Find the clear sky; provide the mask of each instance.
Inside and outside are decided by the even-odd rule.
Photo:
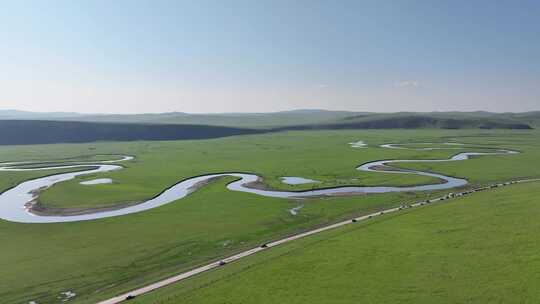
[[[432,1],[317,1],[313,0],[277,1],[250,0],[244,1],[50,1],[2,1],[0,8],[0,109],[14,108],[22,110],[135,113],[140,112],[246,112],[314,108],[388,112],[393,111],[473,110],[506,111],[540,110],[540,1]]]

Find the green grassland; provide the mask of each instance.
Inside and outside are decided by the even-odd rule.
[[[164,189],[183,179],[198,175],[216,172],[251,172],[261,175],[268,187],[276,189],[305,190],[313,188],[349,185],[413,185],[438,181],[428,177],[411,175],[406,177],[394,174],[358,172],[355,167],[363,163],[376,159],[425,158],[448,158],[459,150],[413,151],[378,148],[379,144],[404,140],[408,135],[412,140],[439,141],[438,134],[452,134],[452,132],[416,131],[378,131],[374,132],[342,131],[327,131],[325,132],[296,132],[251,136],[243,136],[201,141],[151,142],[133,143],[101,144],[96,147],[109,152],[117,146],[117,150],[136,156],[136,160],[123,163],[128,169],[99,175],[113,179],[114,183],[87,187],[79,185],[80,179],[90,179],[96,176],[87,176],[53,187],[42,196],[41,201],[45,206],[60,207],[91,207],[141,201],[152,197]],[[489,182],[514,176],[530,176],[538,173],[526,164],[537,156],[538,147],[533,146],[529,152],[522,155],[478,157],[477,169],[490,165],[495,158],[510,167],[502,168],[499,176],[483,176],[481,170],[472,171],[475,182]],[[281,183],[280,176],[299,176],[320,181],[320,184],[288,185]],[[360,139],[366,140],[371,147],[364,149],[351,149],[347,143]],[[440,170],[455,176],[469,177],[470,169],[459,175],[464,171]],[[470,162],[458,164],[450,163],[445,165],[449,168],[470,168]],[[501,141],[486,146],[493,147],[497,144],[507,147]],[[485,141],[471,140],[471,144],[481,144]],[[531,137],[530,133],[524,133],[527,138]],[[520,150],[521,146],[511,146]],[[523,167],[518,170],[513,165]],[[516,136],[523,134],[515,131]],[[483,151],[476,147],[474,151]],[[464,145],[463,150],[469,150]],[[522,149],[529,149],[528,145]]]
[[[475,135],[465,135],[460,137],[460,141],[467,143],[483,143],[487,146],[511,149],[515,149],[523,153],[509,157],[506,155],[483,157],[484,156],[474,157],[473,161],[445,163],[401,163],[396,166],[403,168],[416,169],[425,171],[442,172],[448,175],[467,177],[472,184],[502,181],[514,178],[526,178],[537,177],[536,173],[540,168],[537,164],[540,157],[537,151],[540,149],[540,140],[532,140],[527,133],[515,134],[506,138],[498,136],[493,133],[486,133],[481,136]]]
[[[535,303],[540,302],[540,294],[537,284],[540,279],[540,267],[538,233],[540,226],[538,197],[540,193],[540,183],[536,182],[489,191],[431,206],[387,216],[311,237],[276,248],[216,270],[136,299],[132,303],[156,304],[189,303],[410,303]]]
[[[71,290],[78,292],[81,303],[93,303],[97,297],[111,296],[115,293],[194,266],[209,260],[229,254],[243,248],[255,246],[261,242],[342,218],[346,215],[361,214],[396,205],[401,200],[412,199],[411,195],[381,195],[362,198],[347,198],[325,199],[307,202],[299,217],[290,215],[288,210],[298,204],[280,199],[258,197],[244,193],[222,191],[229,178],[215,182],[203,190],[195,193],[180,202],[166,205],[146,212],[114,218],[85,222],[54,224],[21,224],[0,222],[0,239],[4,245],[0,254],[1,260],[7,262],[0,270],[0,277],[7,278],[0,286],[0,298],[10,303],[25,303],[34,299],[47,304],[62,291]]]
[[[123,163],[126,169],[98,176],[112,178],[114,183],[88,187],[79,185],[80,179],[89,179],[97,176],[87,176],[53,187],[42,196],[41,201],[45,206],[62,207],[90,207],[145,200],[152,197],[164,189],[183,179],[198,175],[219,172],[252,172],[260,175],[269,187],[279,189],[304,190],[316,187],[328,187],[340,185],[412,185],[437,181],[429,177],[413,176],[404,177],[394,174],[387,174],[358,172],[355,167],[370,160],[409,157],[426,157],[431,154],[440,157],[448,157],[453,152],[443,151],[428,154],[415,151],[383,149],[376,147],[365,149],[351,149],[348,143],[369,135],[356,132],[336,132],[302,132],[283,133],[260,136],[246,136],[200,141],[152,142],[129,144],[117,144],[130,146],[128,153],[136,156],[136,160]],[[280,181],[280,176],[299,176],[318,180],[322,183],[292,186],[284,184]],[[397,140],[392,133],[388,132],[388,140]],[[111,144],[104,144],[110,149]]]
[[[420,199],[433,194],[427,193],[408,193],[311,199],[301,202],[304,206],[298,216],[292,216],[287,210],[298,205],[297,201],[263,197],[225,190],[225,186],[232,178],[222,178],[179,201],[141,213],[93,221],[55,224],[20,224],[0,221],[0,241],[3,245],[0,251],[0,278],[10,278],[0,280],[0,298],[2,303],[27,303],[34,300],[40,303],[57,303],[60,292],[70,290],[77,293],[73,303],[91,303],[218,258],[265,241],[345,218]],[[68,207],[92,207],[148,199],[183,178],[214,172],[244,171],[260,174],[270,187],[278,189],[310,189],[313,185],[287,186],[278,181],[280,176],[299,176],[323,181],[318,187],[353,184],[362,185],[407,185],[432,182],[431,178],[391,174],[358,172],[354,168],[364,162],[380,159],[425,158],[447,158],[460,150],[416,151],[378,148],[379,144],[394,142],[427,142],[462,141],[474,146],[511,148],[525,152],[517,155],[485,156],[463,162],[450,163],[441,172],[466,177],[471,173],[476,184],[523,176],[540,177],[540,172],[532,161],[540,156],[539,135],[538,131],[422,130],[394,130],[390,131],[344,131],[290,132],[195,141],[104,143],[0,147],[0,160],[5,161],[27,160],[56,162],[66,158],[78,158],[84,160],[93,155],[124,154],[136,156],[135,160],[122,163],[125,169],[114,172],[84,177],[57,185],[43,192],[41,202],[47,206]],[[0,189],[5,189],[28,178],[53,173],[49,170],[23,173],[0,172]],[[97,177],[111,177],[114,184],[83,186],[78,182]],[[370,148],[353,150],[347,143],[360,140],[366,141]],[[469,170],[469,166],[476,166],[481,172]]]

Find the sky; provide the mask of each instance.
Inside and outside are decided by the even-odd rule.
[[[231,112],[266,112],[296,109],[322,109],[382,112],[409,111],[506,111],[519,112],[540,109],[540,1],[366,1],[266,0],[248,1],[98,1],[23,1],[3,1],[0,5],[0,109],[14,109],[34,111],[71,111],[87,113],[137,113],[174,111],[196,113]]]

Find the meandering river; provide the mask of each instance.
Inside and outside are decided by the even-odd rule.
[[[224,176],[232,176],[239,179],[227,185],[228,190],[245,192],[268,197],[289,198],[302,198],[319,196],[355,194],[437,190],[454,188],[468,184],[468,180],[435,173],[412,170],[397,170],[387,166],[396,163],[416,162],[446,162],[467,160],[472,156],[510,154],[517,154],[517,151],[499,149],[492,152],[461,152],[448,159],[409,160],[382,160],[370,162],[360,165],[356,169],[360,171],[375,172],[383,172],[397,174],[415,174],[437,178],[445,181],[441,183],[402,187],[380,186],[350,186],[302,191],[280,191],[256,189],[247,185],[259,181],[260,177],[254,174],[232,172],[228,173],[211,174],[189,178],[179,182],[151,199],[140,203],[115,210],[102,211],[88,214],[57,216],[40,215],[30,212],[28,207],[36,198],[37,193],[41,190],[61,182],[70,180],[78,176],[108,172],[124,168],[116,163],[131,161],[133,156],[124,156],[120,159],[91,162],[79,162],[74,165],[33,167],[29,168],[20,167],[31,162],[20,162],[0,163],[0,172],[17,171],[30,171],[92,167],[88,169],[75,172],[55,174],[26,181],[0,194],[0,218],[9,221],[23,223],[49,223],[83,221],[123,215],[140,212],[161,206],[183,198],[196,189],[200,185],[211,179]],[[395,149],[410,149],[396,144],[387,144],[380,147]],[[417,150],[430,150],[436,148],[417,148]],[[456,149],[456,147],[449,147],[446,149]]]

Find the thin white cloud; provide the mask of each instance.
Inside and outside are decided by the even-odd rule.
[[[421,84],[417,81],[413,80],[406,80],[404,81],[400,81],[395,83],[394,86],[399,88],[408,87],[419,87],[420,85]]]

